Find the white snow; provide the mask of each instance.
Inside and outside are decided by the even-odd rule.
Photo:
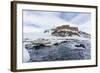
[[[25,63],[29,61],[30,59],[29,53],[28,53],[27,49],[23,48],[23,62]]]

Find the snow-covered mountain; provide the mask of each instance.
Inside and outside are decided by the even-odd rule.
[[[23,62],[33,62],[48,61],[69,60],[75,60],[90,59],[91,57],[91,35],[85,32],[79,30],[78,27],[74,27],[73,25],[73,27],[68,25],[60,25],[62,26],[58,26],[55,28],[45,30],[39,35],[41,36],[36,35],[36,38],[34,33],[34,35],[28,35],[29,37],[28,37],[23,41],[24,45],[22,46],[26,47],[23,49],[27,49],[28,53],[23,53],[28,55],[24,55]],[[26,58],[25,56],[27,56],[27,60]],[[31,36],[31,40],[30,37],[30,36]]]
[[[79,30],[78,27],[74,27],[73,25],[73,27],[68,25],[60,25],[62,26],[57,26],[56,28],[45,30],[44,33],[48,33],[52,35],[50,36],[63,37],[72,37],[72,38],[76,36],[82,38],[90,38],[91,36],[91,35],[85,32]]]

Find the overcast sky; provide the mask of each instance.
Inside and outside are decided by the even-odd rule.
[[[24,30],[22,30],[26,33],[33,32],[31,33],[36,32],[40,32],[46,29],[50,29],[60,25],[67,24],[71,26],[76,26],[80,29],[79,30],[90,33],[91,29],[90,25],[91,27],[91,14],[89,13],[72,12],[58,12],[44,11],[37,11],[23,10],[23,24]]]

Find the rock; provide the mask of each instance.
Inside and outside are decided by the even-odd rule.
[[[86,49],[86,48],[84,44],[79,44],[81,45],[75,45],[75,47],[81,47]]]
[[[80,36],[79,33],[78,27],[71,27],[68,25],[64,25],[56,27],[54,31],[52,33],[53,36],[59,36],[63,37],[77,35],[75,36]]]
[[[32,44],[26,44],[25,47],[26,49],[30,49],[34,47],[33,46]]]
[[[54,45],[58,46],[60,44],[58,43],[54,43]]]
[[[51,43],[48,39],[44,39],[40,38],[31,42],[33,43],[31,44],[35,45],[46,44],[50,44]]]
[[[46,46],[44,44],[40,44],[33,47],[35,50],[36,50],[44,48]]]

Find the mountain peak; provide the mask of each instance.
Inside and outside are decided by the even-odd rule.
[[[63,37],[75,35],[80,36],[78,32],[79,32],[79,31],[78,27],[72,27],[68,25],[62,25],[57,27],[56,27],[52,33],[52,35],[56,36],[60,36]]]

